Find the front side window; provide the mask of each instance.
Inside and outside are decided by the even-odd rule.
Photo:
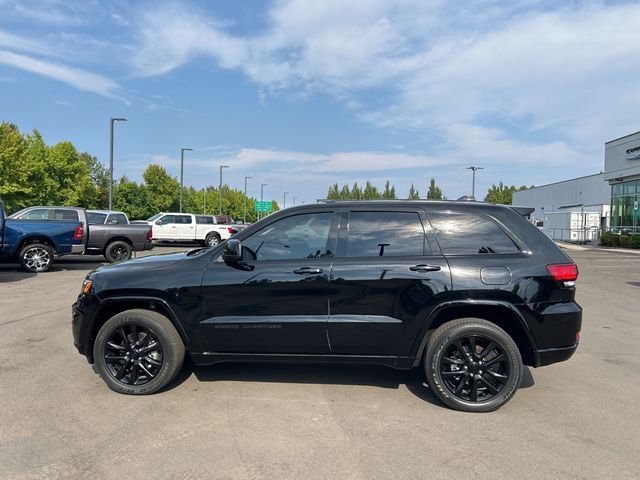
[[[424,255],[425,239],[424,229],[418,213],[412,212],[373,211],[369,212],[350,212],[348,234],[346,245],[346,257],[395,256],[419,256]]]
[[[484,215],[449,213],[430,213],[429,217],[443,254],[448,255],[519,253],[519,249],[507,234],[501,229],[499,225],[490,218]]]
[[[17,219],[30,220],[47,220],[49,213],[48,209],[43,208],[41,209],[33,209],[20,215]]]
[[[162,217],[156,222],[160,225],[163,225],[176,223],[175,221],[175,217],[172,215],[166,215]]]
[[[271,224],[242,241],[243,255],[246,260],[275,260],[320,258],[333,256],[327,245],[334,215],[332,212],[295,215],[281,219]]]

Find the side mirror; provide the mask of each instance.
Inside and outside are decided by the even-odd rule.
[[[228,263],[238,262],[242,260],[242,246],[240,241],[236,239],[230,238],[224,244],[224,249],[222,255],[223,260]]]
[[[162,225],[162,224],[161,220],[158,220],[154,223],[157,225]]]

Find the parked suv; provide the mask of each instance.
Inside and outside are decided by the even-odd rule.
[[[537,367],[569,359],[578,346],[582,309],[574,302],[577,267],[555,244],[511,207],[472,202],[397,201],[393,202],[338,202],[294,207],[269,215],[219,246],[135,260],[119,265],[101,267],[88,275],[73,309],[74,344],[97,368],[109,388],[127,394],[150,394],[168,384],[180,369],[186,350],[197,366],[229,361],[343,362],[378,364],[400,369],[423,368],[431,389],[445,404],[464,411],[491,411],[513,397],[521,379],[524,365]]]

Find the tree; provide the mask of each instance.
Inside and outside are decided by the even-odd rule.
[[[340,191],[339,195],[339,199],[342,200],[347,200],[351,198],[351,193],[348,185],[346,184],[345,184]]]
[[[142,220],[150,217],[159,211],[154,210],[149,199],[147,190],[145,186],[129,180],[127,177],[123,176],[120,180],[115,183],[113,193],[113,203],[114,209],[125,212],[131,220]]]
[[[329,188],[327,195],[327,199],[330,200],[339,200],[340,196],[340,193],[338,183],[336,183],[330,187]]]
[[[419,200],[420,198],[419,192],[415,189],[413,184],[412,182],[409,192],[408,200]]]
[[[512,204],[512,200],[513,194],[516,191],[526,190],[529,187],[523,186],[519,187],[519,188],[513,185],[511,186],[505,186],[502,181],[496,186],[494,183],[489,189],[487,194],[484,200],[491,203],[510,205]]]
[[[367,181],[365,187],[363,191],[362,198],[365,200],[376,200],[381,198],[381,194],[380,193],[375,186],[372,185],[370,181]]]
[[[163,211],[178,211],[179,207],[179,200],[180,184],[176,178],[168,174],[165,168],[159,165],[150,164],[144,172],[143,176],[148,194],[149,201],[155,213]]]
[[[443,194],[441,189],[437,186],[434,178],[431,178],[427,195],[427,199],[432,200],[442,200],[443,198]]]
[[[382,196],[383,199],[396,199],[395,187],[390,185],[390,183],[387,179],[385,186]]]
[[[93,185],[95,198],[94,200],[95,208],[104,209],[108,208],[109,180],[110,180],[109,171],[104,164],[103,164],[95,157],[86,152],[84,152],[79,154],[79,159],[88,165],[89,177]]]
[[[19,131],[15,125],[8,123],[0,123],[0,197],[3,200],[6,210],[11,213],[28,205],[28,199],[31,194],[31,187],[29,184],[31,166],[23,161],[24,153],[26,146],[25,138]]]
[[[350,193],[350,199],[355,200],[359,200],[363,198],[363,193],[357,182],[354,182],[353,186]]]

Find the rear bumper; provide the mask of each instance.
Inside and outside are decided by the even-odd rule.
[[[537,352],[539,361],[538,362],[538,366],[543,366],[551,364],[568,360],[576,351],[578,347],[578,342],[570,346],[566,347],[544,349]]]
[[[152,250],[154,247],[152,240],[148,242],[142,243],[138,243],[134,245],[134,251],[139,251]]]

